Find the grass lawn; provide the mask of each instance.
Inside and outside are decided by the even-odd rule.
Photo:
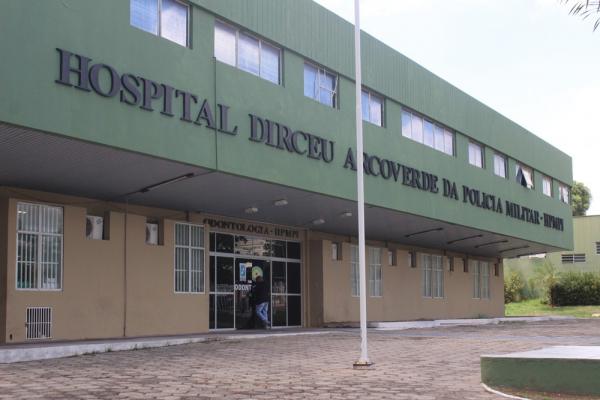
[[[570,316],[581,318],[592,318],[592,314],[600,314],[600,306],[576,306],[552,307],[541,303],[539,299],[534,299],[513,303],[505,304],[505,314],[507,317],[516,316],[545,316],[549,315]]]

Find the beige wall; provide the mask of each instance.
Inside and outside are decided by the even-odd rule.
[[[0,308],[0,317],[5,309],[8,313],[0,319],[0,339],[6,334],[8,343],[24,342],[26,337],[25,322],[27,307],[53,307],[53,340],[109,338],[129,336],[169,335],[207,332],[209,324],[209,227],[205,225],[205,293],[182,294],[174,292],[174,229],[176,222],[202,224],[205,217],[219,218],[201,214],[119,204],[41,192],[0,187],[0,279],[4,270],[9,275],[0,282],[8,282],[7,305]],[[57,291],[28,291],[16,289],[16,227],[17,205],[19,201],[60,206],[64,209],[63,287]],[[85,236],[86,215],[105,216],[105,240],[88,240]],[[148,218],[160,221],[162,235],[158,246],[145,243],[145,225]],[[303,241],[306,235],[299,231],[300,236],[292,240]],[[302,286],[307,287],[308,280],[304,274]],[[308,306],[304,303],[304,322]],[[0,292],[0,307],[3,299]]]
[[[145,232],[146,216],[128,214],[127,222],[127,336],[160,335],[166,335],[204,332],[208,330],[209,315],[208,290],[208,263],[205,263],[205,292],[201,294],[175,294],[174,289],[174,233],[175,221],[169,220],[164,221],[164,245],[146,245],[145,240]],[[208,248],[208,236],[205,230],[205,256]],[[192,218],[191,222],[200,223],[199,219]]]
[[[174,219],[164,219],[165,215],[182,221],[186,218],[185,213],[141,207],[129,207],[127,214],[127,244],[125,240],[125,206],[53,194],[20,190],[0,189],[0,196],[10,197],[6,208],[8,219],[8,238],[0,243],[8,243],[8,255],[1,260],[6,260],[8,276],[7,304],[6,327],[1,331],[6,333],[8,343],[25,341],[25,316],[27,306],[48,306],[53,308],[53,340],[62,340],[154,335],[179,334],[204,332],[208,330],[208,292],[197,294],[174,294]],[[24,201],[62,206],[64,210],[63,287],[58,291],[34,291],[16,290],[14,283],[16,271],[16,209],[18,201]],[[85,236],[86,214],[104,215],[109,240],[87,240]],[[164,220],[164,240],[162,245],[152,246],[145,244],[145,225],[147,216]],[[201,216],[195,215],[190,218],[190,222],[201,223]],[[208,237],[205,233],[205,242],[208,247]]]
[[[462,257],[454,257],[454,272],[449,271],[449,258],[444,256],[444,299],[424,298],[421,293],[422,283],[422,269],[418,262],[416,268],[409,268],[408,263],[408,250],[394,246],[397,262],[396,266],[388,265],[387,249],[383,243],[370,242],[366,245],[383,248],[382,257],[382,275],[383,297],[367,297],[367,312],[369,321],[394,321],[424,319],[494,317],[504,316],[504,303],[502,269],[500,265],[499,276],[494,276],[493,271],[490,280],[491,299],[487,300],[472,298],[473,272],[464,273]],[[351,253],[350,243],[343,242],[344,238],[328,238],[322,240],[323,290],[323,323],[355,322],[359,320],[359,298],[351,296],[351,269],[350,265]],[[331,248],[332,240],[342,243],[342,260],[332,260]],[[419,253],[442,254],[434,250],[418,249]],[[311,251],[317,244],[311,240]]]
[[[179,294],[174,292],[174,225],[179,220],[201,225],[205,216],[197,213],[188,214],[171,210],[131,206],[47,193],[0,188],[0,320],[0,342],[16,343],[25,341],[25,321],[26,307],[53,307],[53,340],[61,340],[197,333],[208,331],[209,315],[209,227],[205,226],[205,293]],[[500,316],[504,314],[502,270],[499,277],[491,276],[491,300],[472,299],[473,274],[463,272],[462,255],[456,255],[454,272],[449,271],[448,257],[444,257],[445,299],[423,298],[421,294],[421,268],[408,268],[408,248],[398,245],[368,241],[369,246],[395,249],[398,266],[388,266],[387,250],[382,252],[383,297],[368,297],[368,317],[373,321]],[[340,237],[314,232],[299,231],[300,236],[296,240],[310,244],[303,246],[303,320],[305,325],[318,326],[329,323],[358,321],[359,299],[351,296],[350,259],[350,245],[348,237]],[[63,287],[58,291],[34,291],[16,290],[16,208],[19,200],[62,206],[64,211]],[[108,240],[87,240],[85,236],[86,214],[105,215]],[[145,225],[148,218],[161,221],[162,239],[158,245],[146,245],[145,240]],[[331,241],[342,243],[342,260],[331,260]],[[435,250],[416,249],[434,254]]]

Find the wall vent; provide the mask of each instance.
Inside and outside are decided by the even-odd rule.
[[[26,339],[49,339],[53,336],[51,332],[52,326],[52,309],[49,307],[28,307],[26,313]]]

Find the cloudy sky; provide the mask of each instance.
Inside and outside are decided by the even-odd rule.
[[[361,0],[361,24],[363,29],[384,42],[570,155],[573,159],[574,179],[586,183],[595,197],[588,214],[600,214],[600,30],[593,34],[591,21],[584,21],[568,14],[569,7],[556,0]],[[354,17],[352,0],[315,0],[351,22]]]

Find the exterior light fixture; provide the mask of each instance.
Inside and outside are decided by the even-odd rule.
[[[406,238],[409,238],[418,235],[434,232],[438,232],[443,230],[445,228],[440,227],[439,228],[435,228],[422,231],[409,234],[405,235]]]
[[[341,214],[340,215],[341,218],[348,218],[353,216],[352,212],[348,211],[346,211]]]
[[[283,206],[284,206],[288,205],[288,201],[285,199],[279,199],[274,202],[274,206],[278,207]]]
[[[321,225],[325,223],[325,220],[321,218],[317,219],[316,219],[312,221],[312,224],[315,225]]]
[[[506,239],[503,240],[500,240],[486,243],[477,245],[474,247],[477,248],[493,245],[498,244],[508,243],[510,241]]]
[[[160,187],[178,182],[194,177],[196,175],[193,173],[190,173],[177,177],[149,186],[145,187],[137,192],[143,193],[147,193],[151,191]]]
[[[457,239],[447,242],[448,245],[456,243],[462,241],[478,238],[481,238],[485,235],[481,234],[476,235],[472,236]]]
[[[258,212],[259,211],[257,207],[250,207],[248,208],[247,208],[243,211],[247,214],[254,214]]]

